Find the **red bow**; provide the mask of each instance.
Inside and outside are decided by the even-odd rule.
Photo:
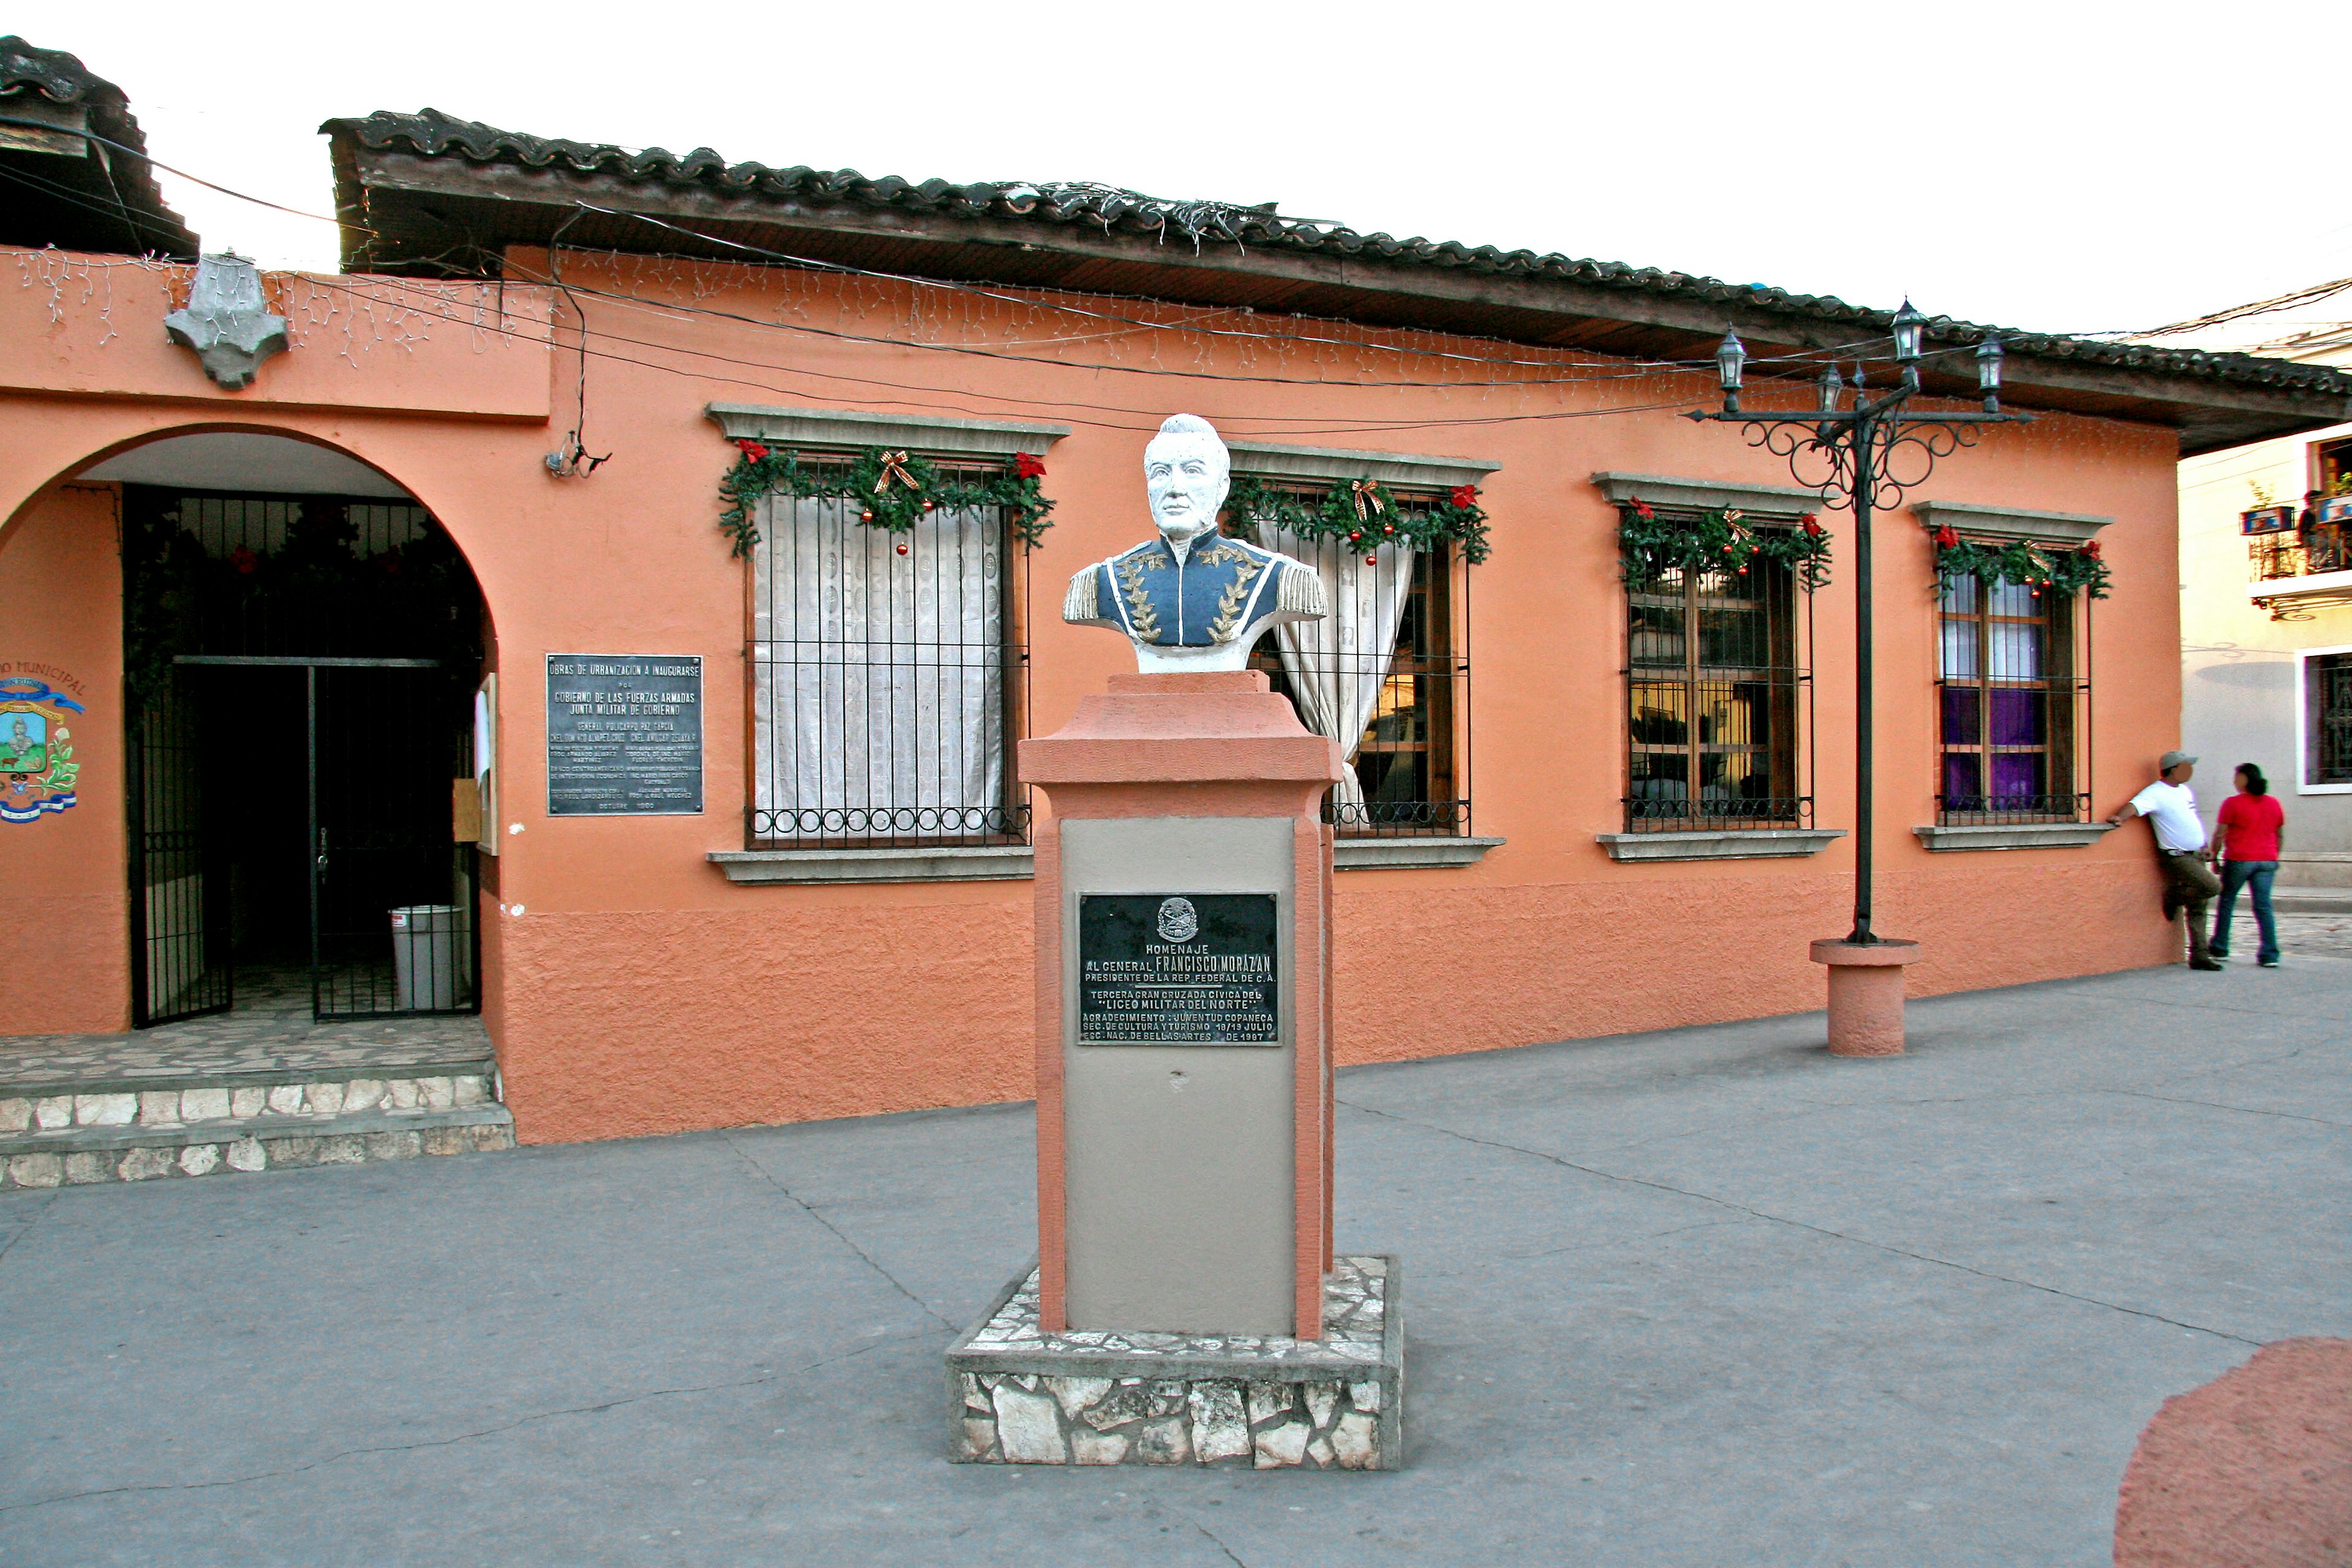
[[[747,458],[755,462],[764,460],[770,454],[770,449],[764,445],[755,440],[744,439],[738,443],[740,448]]]
[[[1933,540],[1938,548],[1948,549],[1957,547],[1960,542],[1956,531],[1947,524],[1937,529]]]
[[[1475,485],[1465,484],[1455,488],[1451,492],[1451,504],[1457,508],[1468,509],[1475,505],[1478,494]]]
[[[1046,471],[1042,460],[1038,456],[1026,452],[1015,453],[1013,463],[1015,477],[1024,479],[1043,478]]]
[[[2095,560],[2100,559],[2101,548],[2099,542],[2095,540],[2092,540],[2085,542],[2082,548],[2082,553]]]

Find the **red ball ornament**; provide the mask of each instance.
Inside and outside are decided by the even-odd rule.
[[[931,500],[927,498],[921,503],[923,511],[929,512],[934,510],[936,503]]]
[[[902,556],[909,554],[909,546],[902,542],[896,546],[897,553]]]
[[[1351,531],[1348,536],[1350,542],[1356,542],[1360,541],[1361,537],[1360,530],[1356,531]]]
[[[1376,554],[1367,554],[1364,558],[1364,563],[1368,565],[1374,565],[1378,563]]]
[[[869,522],[873,521],[875,513],[869,509],[862,509],[860,514],[860,518],[862,521]]]

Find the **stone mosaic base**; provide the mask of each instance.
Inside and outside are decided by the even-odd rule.
[[[1084,1331],[1046,1334],[1038,1330],[1038,1274],[1034,1268],[1010,1284],[982,1321],[953,1342],[947,1352],[950,1458],[958,1462],[1085,1465],[1177,1464],[1262,1468],[1392,1469],[1402,1465],[1402,1335],[1400,1266],[1392,1256],[1340,1257],[1326,1283],[1326,1339]]]

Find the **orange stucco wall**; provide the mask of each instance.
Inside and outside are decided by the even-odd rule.
[[[30,676],[86,707],[70,727],[78,775],[75,807],[23,823],[0,822],[0,858],[12,889],[5,978],[0,978],[0,1031],[108,1032],[127,1028],[130,1021],[130,931],[123,784],[121,595],[116,491],[106,486],[60,486],[0,533],[0,676]]]
[[[1576,355],[1526,387],[1477,358],[1541,359],[1541,351],[1294,321],[1081,300],[1087,309],[1166,324],[1078,328],[1038,302],[771,269],[565,256],[566,282],[664,304],[592,303],[588,445],[614,457],[591,478],[555,479],[540,459],[577,420],[577,323],[529,285],[545,258],[518,252],[499,307],[509,337],[453,319],[394,352],[319,330],[259,377],[303,391],[300,404],[217,392],[179,351],[152,351],[118,298],[107,342],[88,307],[0,289],[0,516],[11,536],[51,515],[44,489],[122,444],[195,426],[279,430],[339,446],[403,481],[442,519],[476,569],[499,636],[502,850],[486,943],[488,1016],[522,1137],[543,1142],[1025,1097],[1031,1079],[1027,883],[736,887],[704,858],[742,845],[744,574],[716,526],[716,483],[733,456],[703,410],[709,401],[1065,422],[1074,428],[1047,456],[1055,526],[1030,562],[1034,735],[1050,732],[1129,658],[1116,637],[1057,620],[1067,574],[1141,537],[1140,451],[1166,412],[1196,411],[1234,437],[1498,461],[1486,487],[1495,558],[1470,573],[1475,830],[1508,840],[1472,868],[1342,873],[1336,896],[1337,1056],[1347,1064],[1820,1007],[1823,983],[1806,943],[1844,931],[1852,841],[1808,859],[1617,865],[1593,840],[1620,826],[1622,632],[1612,509],[1589,481],[1601,469],[1786,485],[1779,461],[1675,415],[1712,397],[1712,376],[1651,374]],[[2091,848],[1930,856],[1910,830],[1933,820],[1935,633],[1929,543],[1907,512],[1883,517],[1879,540],[1879,930],[1925,942],[1915,994],[2156,963],[2168,956],[2144,829],[2136,826]],[[2053,415],[1948,459],[1914,497],[2115,516],[2103,539],[2117,587],[2094,612],[2095,799],[2107,810],[2179,733],[2173,442],[2170,432]],[[706,810],[700,816],[549,819],[544,811],[543,655],[583,651],[701,655],[705,662]],[[1815,601],[1817,821],[1851,827],[1853,555],[1843,517],[1824,514],[1837,538],[1834,582]],[[78,897],[121,885],[119,873],[58,861],[46,874]],[[0,594],[24,592],[25,553],[0,552]],[[1314,343],[1217,336],[1247,322]],[[1018,351],[1045,363],[968,357],[970,346]],[[55,1026],[12,1010],[0,1029]],[[480,310],[433,296],[418,310]],[[406,287],[338,279],[344,292]]]

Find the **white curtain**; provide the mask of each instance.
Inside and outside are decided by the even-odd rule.
[[[1339,742],[1350,766],[1334,789],[1339,805],[1360,805],[1365,797],[1353,765],[1367,728],[1377,711],[1412,581],[1414,552],[1409,544],[1383,543],[1372,552],[1370,565],[1362,548],[1335,538],[1305,539],[1286,530],[1260,527],[1259,543],[1314,567],[1321,577],[1330,614],[1322,620],[1278,625],[1275,633],[1285,673],[1306,726]]]
[[[753,550],[754,802],[761,838],[929,838],[1003,831],[1003,527],[994,509],[929,512],[904,535],[861,525],[847,502],[782,498],[762,503],[761,541]]]

